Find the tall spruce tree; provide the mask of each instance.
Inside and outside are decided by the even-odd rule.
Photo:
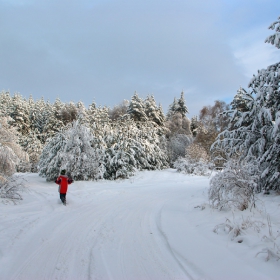
[[[162,108],[159,108],[157,107],[155,99],[153,95],[148,95],[144,102],[145,106],[145,113],[149,120],[161,126],[164,124],[164,116],[162,110]]]
[[[135,92],[131,99],[127,112],[131,117],[133,120],[141,122],[149,120],[145,112],[145,106],[143,100],[139,97],[137,93]]]
[[[28,104],[27,102],[20,94],[16,93],[12,98],[11,104],[11,107],[9,111],[10,117],[15,121],[11,124],[16,127],[18,131],[19,132],[24,135],[28,134],[30,129],[30,125],[29,112]]]
[[[47,181],[53,181],[57,178],[59,174],[61,169],[63,152],[65,148],[67,142],[67,138],[65,134],[65,132],[58,132],[51,138],[49,138],[45,146],[42,151],[38,165],[39,173],[40,176],[45,177]]]
[[[188,112],[188,108],[187,108],[184,96],[184,92],[182,90],[181,95],[181,96],[179,100],[178,101],[178,106],[176,110],[176,112],[182,113],[180,114],[184,117]]]
[[[280,183],[279,173],[280,167],[280,161],[278,160],[279,150],[279,127],[280,101],[280,63],[276,63],[264,69],[260,70],[256,76],[254,75],[249,84],[250,91],[247,105],[249,110],[243,112],[239,112],[238,118],[231,118],[231,129],[223,132],[218,136],[217,140],[212,147],[214,151],[220,148],[224,149],[230,157],[237,155],[249,162],[256,159],[260,163],[261,177],[259,183],[259,189],[264,189],[267,193],[269,189],[279,189]],[[276,25],[276,34],[269,37],[266,41],[274,45],[279,49],[279,20],[270,26],[273,30]]]
[[[62,167],[68,171],[75,180],[90,180],[99,179],[103,178],[103,172],[102,167],[100,164],[101,159],[99,154],[92,146],[93,136],[89,128],[88,128],[83,125],[81,125],[79,120],[73,121],[73,123],[71,128],[67,131],[67,142],[64,149],[62,159]]]

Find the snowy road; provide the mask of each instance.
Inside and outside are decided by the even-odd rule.
[[[208,178],[190,177],[176,173],[172,170],[164,171],[142,172],[132,179],[118,182],[77,182],[71,186],[67,196],[68,206],[64,206],[59,202],[56,184],[46,182],[35,174],[31,174],[27,176],[29,191],[23,194],[24,200],[18,205],[1,205],[0,246],[0,279],[109,279],[137,279],[153,279],[157,280],[176,279],[278,279],[266,273],[268,269],[261,260],[255,259],[244,262],[242,257],[244,250],[232,252],[227,244],[222,241],[221,237],[214,234],[212,230],[215,224],[212,211],[202,211],[194,207],[206,201]]]

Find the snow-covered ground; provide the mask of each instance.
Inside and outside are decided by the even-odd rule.
[[[153,279],[157,280],[172,279],[255,279],[280,279],[280,261],[273,260],[265,261],[266,254],[255,255],[264,248],[273,246],[272,242],[261,237],[270,233],[267,224],[267,211],[270,215],[274,234],[280,227],[280,198],[274,194],[266,197],[259,195],[263,202],[258,202],[259,210],[236,212],[216,211],[207,206],[207,192],[210,178],[204,177],[183,175],[172,169],[160,171],[139,172],[134,178],[122,181],[76,182],[70,186],[67,196],[68,206],[63,206],[58,198],[57,185],[47,182],[36,174],[25,174],[27,188],[22,194],[24,199],[16,205],[0,203],[0,279],[37,279],[123,279],[134,280]],[[227,221],[235,226],[242,223],[252,225],[246,229],[244,225],[239,235],[231,241],[231,235],[226,234],[221,226],[217,230],[218,234],[212,231],[217,225]]]

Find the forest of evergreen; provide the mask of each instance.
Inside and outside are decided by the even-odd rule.
[[[71,102],[66,104],[57,99],[53,104],[43,99],[34,101],[32,97],[25,99],[19,94],[12,95],[8,92],[0,93],[1,125],[2,134],[6,133],[6,139],[1,141],[6,155],[8,148],[10,152],[7,161],[4,174],[11,174],[16,171],[25,172],[39,172],[49,180],[53,180],[62,168],[66,168],[74,179],[78,180],[126,178],[133,174],[135,170],[149,169],[159,169],[168,167],[180,156],[184,156],[186,147],[193,143],[193,135],[198,129],[198,120],[194,118],[191,132],[191,121],[185,116],[188,112],[183,93],[179,99],[175,98],[169,109],[167,116],[165,116],[161,107],[157,105],[153,96],[148,96],[144,101],[135,93],[132,97],[130,102],[126,101],[111,109],[106,107],[99,107],[93,102],[87,109],[82,102],[75,103]]]
[[[215,206],[222,207],[224,202],[238,196],[242,197],[246,193],[246,200],[250,200],[254,191],[263,191],[268,194],[270,190],[279,190],[280,182],[279,176],[280,170],[280,62],[261,70],[251,80],[247,90],[239,88],[230,105],[218,100],[212,105],[203,106],[198,116],[187,118],[188,110],[183,91],[171,104],[166,115],[151,94],[142,100],[135,91],[130,101],[124,101],[113,108],[97,106],[94,102],[86,108],[82,102],[74,103],[64,103],[57,99],[53,104],[43,99],[35,100],[31,97],[27,99],[17,93],[13,94],[4,91],[0,92],[0,170],[1,182],[6,182],[8,177],[17,172],[37,172],[48,180],[54,180],[61,169],[65,169],[74,180],[87,180],[128,178],[134,174],[136,170],[150,170],[174,167],[179,171],[191,174],[206,175],[209,169],[223,169],[210,184],[209,196]],[[280,49],[280,18],[269,27],[277,32],[266,39],[267,42]],[[241,208],[246,206],[246,202]]]

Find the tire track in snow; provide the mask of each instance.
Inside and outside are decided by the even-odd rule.
[[[123,206],[121,207],[115,207],[114,213],[111,208],[111,213],[103,219],[107,221],[106,238],[99,242],[97,246],[93,248],[93,255],[103,256],[96,259],[96,265],[99,269],[93,279],[100,279],[105,275],[105,279],[135,279],[135,274],[140,279],[191,279],[182,268],[170,253],[163,245],[163,241],[161,237],[155,229],[153,225],[156,221],[154,211],[166,200],[149,200],[133,196],[132,195],[124,205],[123,201],[118,205],[115,201],[115,206]],[[109,225],[118,232],[114,232],[107,227]],[[114,235],[118,236],[114,240]]]
[[[34,214],[35,217],[41,217],[34,228],[28,228],[25,235],[20,237],[19,242],[24,243],[23,250],[14,256],[14,264],[10,266],[10,279],[107,279],[150,279],[154,280],[177,279],[192,279],[186,271],[187,267],[169,247],[162,230],[157,224],[162,213],[162,209],[168,199],[168,192],[161,191],[157,193],[149,190],[149,183],[152,187],[153,173],[143,179],[145,187],[141,187],[141,182],[135,180],[132,188],[124,188],[115,184],[113,189],[103,184],[102,188],[75,190],[68,206],[58,205],[51,201],[48,193],[43,192],[41,199],[45,200],[46,207],[40,207],[41,212]]]
[[[87,223],[91,220],[87,217],[94,206],[90,205],[83,208],[84,212],[71,213],[72,217],[67,219],[64,215],[66,209],[61,209],[60,213],[53,213],[58,216],[54,219],[53,215],[49,220],[39,225],[36,230],[29,233],[30,237],[26,247],[33,252],[26,258],[24,263],[17,269],[13,268],[14,271],[16,271],[13,275],[12,279],[41,279],[43,274],[48,279],[69,279],[68,274],[70,271],[71,263],[75,262],[75,257],[78,256],[79,262],[85,266],[88,261],[90,252],[87,249],[85,245],[85,240],[87,241],[94,230],[93,223]],[[86,269],[79,269],[79,271],[86,271],[86,275],[78,274],[84,279],[89,279],[87,267]],[[39,236],[46,241],[40,242],[38,236]],[[19,254],[18,260],[22,260],[22,254]],[[51,237],[47,236],[51,229],[52,235]],[[50,230],[46,233],[43,232],[46,228]],[[34,267],[38,267],[38,271],[34,271]],[[82,260],[86,260],[83,264]],[[79,268],[82,265],[78,264]]]
[[[165,246],[172,256],[177,263],[185,273],[188,278],[191,279],[201,279],[201,280],[205,279],[209,279],[209,277],[206,277],[204,273],[195,265],[189,260],[185,258],[174,249],[170,244],[168,238],[163,229],[161,223],[161,219],[164,206],[163,205],[156,215],[155,220],[155,224],[158,231],[159,232]]]

